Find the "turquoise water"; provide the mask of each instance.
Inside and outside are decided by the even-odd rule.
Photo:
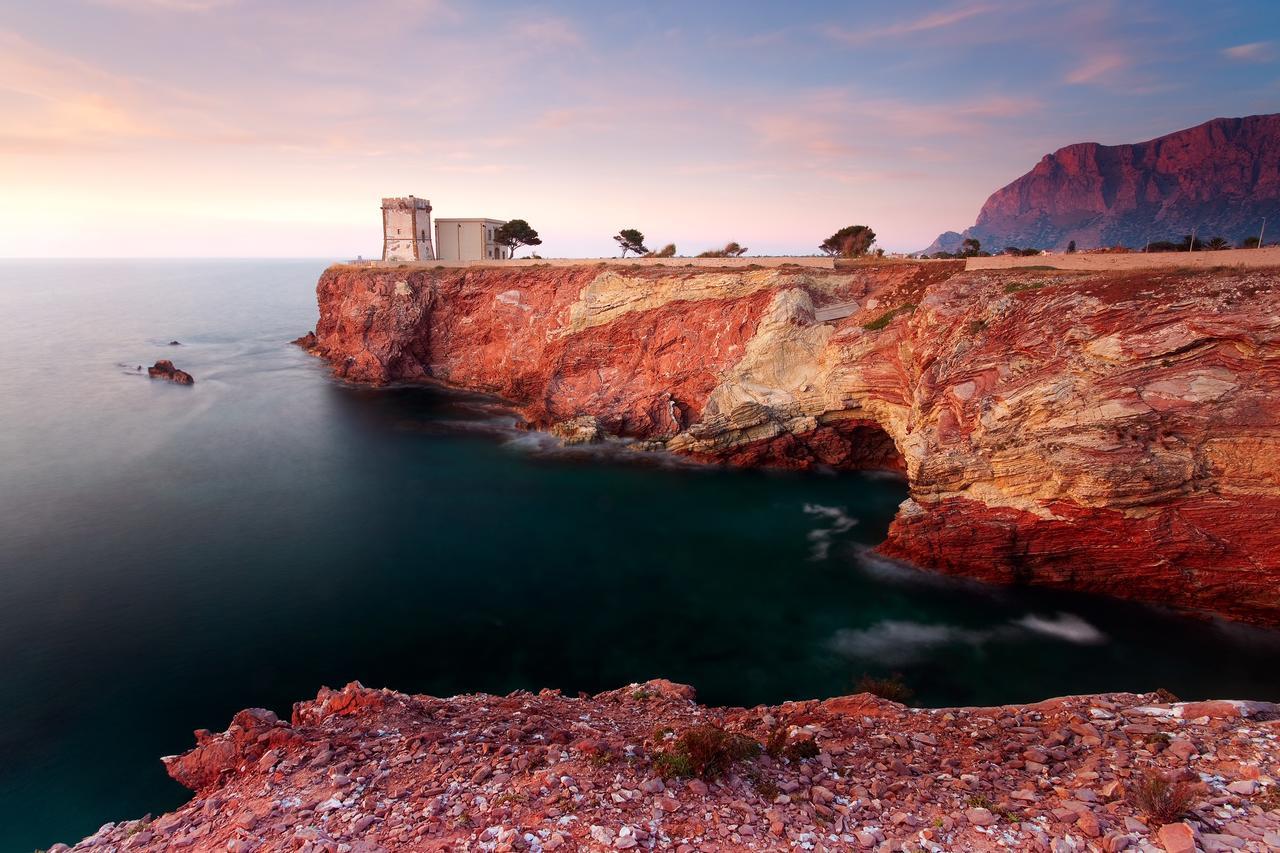
[[[694,684],[705,702],[747,704],[848,693],[861,674],[900,672],[925,704],[992,703],[1087,691],[1165,687],[1187,697],[1277,697],[1280,640],[1272,633],[1188,620],[1140,607],[1080,597],[984,588],[901,569],[868,557],[906,492],[903,482],[881,476],[747,472],[700,468],[622,450],[563,452],[511,428],[512,417],[490,399],[417,388],[361,389],[333,382],[321,364],[285,342],[315,325],[314,283],[323,261],[16,262],[0,263],[0,694],[0,851],[75,840],[104,822],[172,808],[187,794],[164,775],[158,757],[189,748],[194,728],[223,729],[236,709],[258,705],[286,714],[291,703],[350,680],[432,694],[545,687],[593,691],[659,675]],[[133,369],[169,357],[198,380],[191,389],[150,381]]]

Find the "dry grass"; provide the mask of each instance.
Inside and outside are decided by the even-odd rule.
[[[1128,796],[1129,802],[1153,824],[1159,826],[1179,820],[1189,811],[1195,800],[1196,793],[1193,785],[1184,781],[1174,781],[1153,769],[1131,783]]]
[[[857,682],[856,688],[858,692],[870,693],[884,699],[906,705],[914,699],[914,692],[904,682],[901,675],[896,673],[890,676],[882,678],[865,675]]]
[[[736,763],[756,756],[763,750],[760,743],[740,733],[730,732],[719,726],[710,724],[695,727],[687,730],[677,737],[667,750],[653,755],[654,768],[665,778],[687,777],[694,776],[707,780],[718,778]]]

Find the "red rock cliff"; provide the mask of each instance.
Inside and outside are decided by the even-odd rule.
[[[866,265],[848,270],[708,270],[606,266],[447,269],[333,267],[318,283],[320,317],[312,350],[329,359],[339,377],[365,382],[432,379],[504,396],[538,429],[573,421],[701,459],[750,464],[904,468],[911,491],[882,550],[926,567],[992,581],[1038,583],[1202,608],[1255,622],[1280,622],[1280,294],[1272,271],[1122,274],[1020,270],[963,272],[957,263]]]
[[[1178,241],[1194,230],[1204,240],[1218,235],[1235,242],[1258,234],[1262,218],[1280,209],[1280,113],[1239,118],[1221,118],[1142,143],[1112,146],[1089,143],[1073,144],[1044,157],[1031,171],[991,195],[983,206],[974,226],[960,235],[950,232],[925,251],[954,250],[964,237],[976,237],[988,250],[999,251],[1007,246],[1063,249],[1073,239],[1081,248],[1118,245],[1140,248],[1150,241]]]

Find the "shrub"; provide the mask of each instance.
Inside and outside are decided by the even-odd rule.
[[[727,731],[718,725],[708,724],[688,729],[679,736],[669,749],[653,756],[654,767],[665,779],[694,776],[708,781],[717,778],[738,762],[758,755],[762,748],[760,743],[742,734]]]
[[[1046,286],[1047,282],[1043,281],[1026,281],[1022,282],[1009,282],[1004,287],[1004,293],[1011,294],[1022,291],[1039,289]],[[1041,269],[1041,267],[1035,267],[1035,269]],[[1053,269],[1047,267],[1044,269]]]
[[[876,240],[876,234],[870,227],[863,225],[851,225],[839,230],[823,241],[819,246],[820,251],[827,255],[848,258],[861,256],[867,253]]]
[[[864,330],[875,331],[885,328],[894,318],[900,314],[913,312],[917,306],[911,303],[906,304],[890,310],[873,320],[863,325]]]
[[[1156,702],[1160,703],[1171,704],[1176,703],[1180,701],[1178,697],[1170,691],[1164,688],[1157,688],[1152,694]]]
[[[1194,802],[1195,794],[1193,786],[1184,781],[1174,781],[1154,770],[1149,770],[1143,776],[1131,783],[1128,797],[1131,805],[1158,826],[1176,821],[1186,814]]]
[[[865,674],[861,677],[857,683],[856,689],[860,692],[870,693],[884,699],[903,704],[909,704],[914,698],[914,692],[907,686],[899,672],[884,678],[879,678]]]

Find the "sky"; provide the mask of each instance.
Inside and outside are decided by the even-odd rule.
[[[546,258],[615,255],[618,229],[639,228],[652,249],[673,241],[687,255],[736,240],[755,254],[812,254],[822,239],[846,224],[868,224],[888,251],[921,250],[941,231],[970,226],[985,198],[1057,148],[1079,141],[1134,143],[1218,117],[1280,111],[1280,20],[1271,0],[1210,3],[1169,0],[961,0],[957,2],[594,2],[524,3],[429,0],[0,0],[0,257],[370,257],[381,253],[380,197],[412,194],[432,200],[434,215],[524,218],[541,233]]]

